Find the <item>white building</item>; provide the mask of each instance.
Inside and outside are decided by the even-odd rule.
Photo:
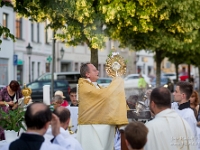
[[[148,76],[155,75],[154,64],[154,57],[153,59],[154,54],[144,50],[142,50],[137,52],[136,53],[136,65],[137,73],[141,73],[146,75]]]
[[[4,35],[1,37],[2,43],[0,46],[1,50],[0,51],[0,83],[1,85],[5,85],[9,84],[10,81],[14,79],[15,69],[16,68],[13,63],[14,52],[13,50],[14,46],[13,41]],[[0,10],[0,25],[9,28],[11,33],[13,33],[14,25],[13,20],[14,22],[14,18],[13,9],[10,7],[2,7]]]

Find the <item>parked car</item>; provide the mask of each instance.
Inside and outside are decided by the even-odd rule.
[[[170,79],[173,84],[174,80],[176,80],[176,74],[174,73],[164,73],[162,76],[170,78]]]
[[[102,87],[106,87],[112,82],[112,78],[99,78],[97,81],[98,84]]]
[[[31,96],[33,101],[43,101],[43,86],[46,85],[51,85],[51,80],[45,80],[41,81],[35,81],[30,83],[26,85],[29,88],[31,88],[32,92]],[[69,94],[70,88],[69,84],[67,80],[54,80],[54,94],[55,92],[55,91],[59,90],[63,92],[64,96],[66,97],[65,100],[70,101]]]
[[[139,74],[131,74],[127,76],[124,78],[124,81],[125,89],[130,88],[138,88]],[[147,85],[152,84],[150,82],[150,78],[146,75],[142,74],[142,75],[145,80],[147,84]]]
[[[160,86],[162,86],[167,87],[172,93],[174,90],[174,85],[171,81],[170,78],[166,77],[161,77],[160,82]],[[157,78],[154,78],[151,84],[153,89],[154,88],[156,87],[156,82]]]
[[[54,80],[67,80],[71,88],[76,87],[76,86],[78,83],[78,79],[81,77],[80,72],[54,72]],[[36,79],[36,81],[40,81],[51,80],[51,75],[53,74],[49,73],[46,73],[42,75]]]

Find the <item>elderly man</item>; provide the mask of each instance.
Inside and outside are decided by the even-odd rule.
[[[20,136],[20,138],[8,144],[1,148],[1,150],[67,150],[63,147],[66,147],[67,143],[65,143],[65,139],[64,138],[60,133],[60,123],[58,117],[51,112],[49,108],[45,104],[41,103],[34,103],[30,105],[29,105],[25,113],[25,122],[27,127],[27,131]],[[51,124],[52,128],[52,133],[54,137],[53,141],[53,145],[49,140],[49,142],[45,141],[43,136],[46,132],[50,124]]]
[[[79,104],[78,127],[77,138],[81,144],[84,150],[113,150],[114,144],[115,127],[118,125],[123,125],[128,124],[126,104],[124,88],[124,82],[122,78],[118,77],[114,78],[110,85],[106,88],[100,88],[96,82],[99,76],[98,77],[99,72],[94,65],[90,63],[86,63],[81,66],[80,73],[82,78],[80,78],[78,83],[79,87],[78,90]]]
[[[160,88],[156,88],[151,92],[150,99],[150,109],[153,113],[155,116],[155,118],[147,123],[146,124],[147,127],[149,131],[147,138],[148,139],[144,149],[147,150],[196,150],[196,144],[197,146],[196,140],[192,131],[188,123],[173,110],[171,108],[171,94],[169,90],[167,88],[163,87],[158,87]]]
[[[82,150],[82,148],[79,142],[71,135],[69,133],[67,130],[69,125],[70,119],[70,112],[67,108],[61,107],[56,108],[53,112],[59,119],[61,124],[60,130],[61,134],[65,139],[65,143],[67,144],[66,147],[68,150]],[[54,137],[52,133],[52,128],[49,128],[44,136],[47,141],[50,141]]]

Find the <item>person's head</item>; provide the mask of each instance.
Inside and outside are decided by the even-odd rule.
[[[64,96],[62,91],[58,90],[59,91],[56,91],[54,95],[57,96],[55,95],[60,95],[64,100],[65,96]]]
[[[174,101],[178,102],[180,104],[184,103],[188,101],[193,91],[193,85],[190,83],[185,81],[181,81],[177,83],[176,86],[175,90],[173,94],[174,98]]]
[[[142,149],[146,143],[147,142],[147,138],[148,130],[146,126],[141,122],[133,121],[135,122],[131,122],[126,126],[124,134],[125,134],[125,141],[127,146],[129,150],[134,149]]]
[[[57,107],[59,108],[54,109],[53,113],[57,116],[58,116],[59,120],[60,120],[61,126],[62,127],[66,130],[68,127],[70,119],[70,112],[67,108],[61,107]]]
[[[86,63],[82,65],[80,70],[80,74],[82,78],[87,78],[91,80],[92,82],[96,82],[98,80],[99,76],[98,77],[99,72],[93,64],[89,63]]]
[[[153,89],[150,96],[150,109],[155,115],[161,111],[167,109],[167,108],[171,108],[171,94],[169,90],[167,89],[169,88],[162,87],[158,87],[154,89]]]
[[[195,91],[193,91],[193,92],[189,99],[190,100],[190,104],[194,105],[196,107],[199,103],[199,97],[197,92]]]
[[[30,104],[27,108],[26,112],[25,113],[25,122],[28,130],[41,130],[42,134],[46,134],[45,133],[49,126],[50,122],[52,118],[52,113],[49,108],[48,106],[43,103],[37,102]]]
[[[19,84],[16,80],[12,80],[9,85],[10,89],[14,92],[18,91],[20,89],[20,85]]]
[[[69,93],[69,95],[71,102],[73,105],[77,105],[78,104],[77,97],[77,91],[76,87],[75,87],[71,89]]]
[[[63,102],[63,97],[59,95],[55,95],[53,98],[54,109],[55,108],[56,108],[60,106]]]

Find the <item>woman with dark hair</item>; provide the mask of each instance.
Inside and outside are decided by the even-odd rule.
[[[195,118],[196,117],[198,117],[197,115],[199,112],[199,97],[197,92],[195,91],[193,91],[192,96],[191,94],[189,101],[190,99],[190,107],[195,110],[196,114]],[[197,120],[199,120],[200,121],[199,119],[200,119],[200,118]]]
[[[10,110],[16,109],[18,106],[18,100],[23,97],[20,87],[19,83],[15,80],[12,80],[9,85],[4,88],[0,91],[0,109],[1,109],[6,112],[8,112]],[[0,140],[4,140],[5,139],[4,136],[3,130],[0,126]]]

